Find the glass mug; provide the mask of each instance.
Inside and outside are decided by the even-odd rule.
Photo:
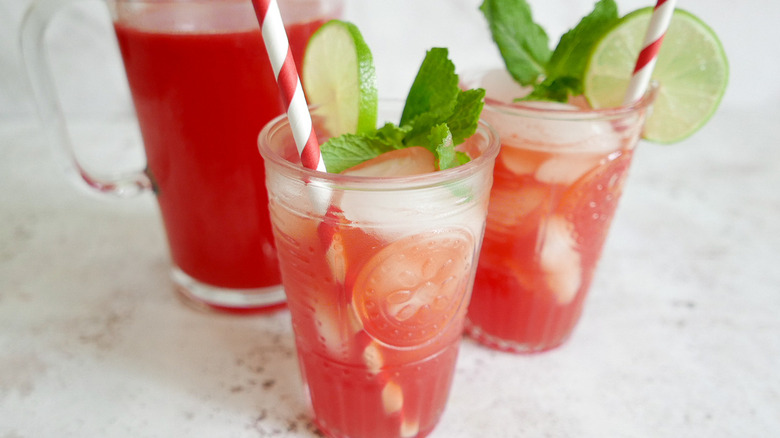
[[[120,178],[102,178],[88,173],[76,158],[46,60],[42,37],[53,16],[75,1],[36,0],[29,10],[22,28],[22,51],[44,125],[84,182],[97,191],[124,197],[153,190],[158,202],[169,245],[175,289],[192,304],[207,309],[237,312],[262,310],[285,302],[268,212],[263,161],[256,148],[256,138],[263,125],[284,111],[251,0],[107,0],[142,136],[147,164],[145,169]],[[324,22],[341,14],[342,0],[279,0],[295,60],[300,63],[309,36]]]

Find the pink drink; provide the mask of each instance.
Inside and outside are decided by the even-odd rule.
[[[452,379],[481,239],[497,141],[484,126],[462,146],[476,159],[459,168],[407,177],[363,177],[309,171],[301,168],[285,117],[267,125],[260,137],[260,150],[266,160],[271,215],[289,309],[291,313],[302,376],[310,398],[317,424],[326,435],[336,437],[396,438],[426,436],[437,423],[445,407]]]
[[[249,310],[268,304],[262,294],[269,290],[282,299],[280,274],[268,213],[263,162],[256,149],[256,137],[265,123],[284,110],[250,2],[206,2],[146,4],[140,9],[137,2],[121,2],[115,27],[145,145],[149,174],[154,184],[178,277],[220,290],[235,290],[238,297],[223,303],[218,295],[202,296],[185,286],[183,293],[216,309]],[[300,21],[289,21],[287,29],[296,60],[300,61],[308,38],[325,20],[321,15],[313,18],[303,15]]]
[[[482,117],[498,131],[502,146],[496,162],[485,236],[467,321],[467,332],[481,342],[497,349],[515,352],[543,351],[558,346],[570,336],[578,320],[627,176],[634,149],[638,141],[651,96],[631,108],[597,111],[581,106],[534,102],[514,103],[498,99],[510,99],[520,93],[489,90]]]

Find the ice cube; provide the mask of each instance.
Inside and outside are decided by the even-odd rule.
[[[336,232],[331,236],[329,245],[325,255],[333,279],[340,284],[343,284],[346,276],[346,265],[344,248],[342,235],[338,232]]]
[[[407,235],[417,234],[436,229],[459,228],[468,227],[474,236],[480,235],[482,231],[485,204],[476,204],[470,199],[473,195],[471,191],[461,190],[457,191],[448,186],[410,191],[362,191],[354,190],[344,193],[339,205],[346,219],[386,241],[393,241]],[[429,190],[436,190],[440,192],[436,199],[432,199]]]
[[[423,147],[417,146],[389,151],[343,171],[342,174],[356,176],[386,177],[418,175],[436,171],[434,153]]]
[[[541,164],[536,170],[534,177],[539,181],[548,184],[558,184],[571,185],[592,169],[596,168],[605,158],[600,154],[578,153],[564,153],[560,154],[555,154]]]
[[[541,214],[541,210],[548,199],[550,187],[540,184],[528,184],[518,188],[494,185],[491,194],[488,219],[489,229],[511,233],[524,225],[530,225],[532,228],[536,226],[528,222],[535,222],[528,217],[532,214]]]
[[[370,373],[375,375],[379,373],[381,369],[384,364],[384,358],[380,347],[377,342],[372,339],[365,348],[363,352],[363,359]]]
[[[622,144],[621,138],[609,120],[585,120],[577,114],[582,114],[577,106],[564,103],[550,102],[524,102],[498,109],[487,105],[481,116],[497,130],[503,147],[511,147],[556,153],[569,152],[583,152],[604,155],[619,149]],[[565,115],[571,110],[571,116],[556,118],[535,109],[556,110],[556,113]]]
[[[384,409],[386,414],[391,414],[402,411],[403,406],[403,393],[402,388],[398,384],[391,380],[386,383],[382,391],[382,400]]]
[[[343,330],[337,316],[325,310],[324,307],[315,308],[314,313],[315,325],[320,341],[330,353],[336,357],[340,356],[344,349],[346,340],[342,334]]]
[[[375,180],[366,183],[365,190],[351,190],[337,193],[338,199],[333,200],[343,213],[345,219],[362,227],[367,231],[373,228],[380,237],[387,237],[389,241],[403,235],[414,234],[427,230],[461,223],[472,226],[476,236],[481,228],[480,212],[478,208],[469,209],[466,213],[467,217],[449,214],[459,205],[467,204],[472,194],[469,189],[487,189],[474,182],[469,187],[465,181],[461,186],[450,187],[441,185],[433,188],[422,188],[414,190],[386,190],[392,182],[388,181]],[[393,176],[408,176],[435,172],[433,154],[423,147],[412,147],[386,153],[345,171],[347,175],[380,177]],[[442,217],[442,222],[432,225],[423,221],[426,217]],[[433,199],[430,195],[433,190],[440,194]]]
[[[581,284],[581,257],[576,248],[576,241],[573,235],[573,225],[560,216],[553,216],[547,221],[542,242],[542,247],[540,253],[540,265],[545,274],[545,280],[548,286],[560,304],[567,304],[573,300]]]
[[[346,306],[347,309],[346,314],[348,325],[350,337],[354,337],[357,333],[363,330],[363,325],[362,321],[359,316],[352,303],[347,303]]]
[[[314,312],[315,326],[320,340],[330,354],[335,358],[340,358],[346,351],[347,347],[354,338],[357,333],[362,329],[362,324],[350,303],[346,305],[346,311],[340,312],[337,304],[332,302],[322,301],[315,305]]]
[[[310,181],[299,180],[291,183],[289,177],[282,172],[268,172],[266,184],[271,195],[270,202],[288,206],[293,206],[292,211],[306,212],[317,216],[325,214],[331,202],[331,198],[333,194],[332,189],[325,184],[320,180],[314,179]]]
[[[526,150],[513,146],[508,142],[502,146],[501,151],[497,159],[501,165],[513,174],[518,176],[533,175],[541,163],[550,156],[547,153],[530,150]]]
[[[401,437],[405,438],[409,438],[417,436],[419,432],[419,420],[411,420],[407,418],[403,418],[401,425]]]
[[[503,103],[512,103],[515,99],[524,97],[531,91],[531,87],[524,87],[515,81],[505,68],[489,70],[481,79],[481,83],[476,86],[486,89],[486,93],[485,97],[488,101],[492,100]]]

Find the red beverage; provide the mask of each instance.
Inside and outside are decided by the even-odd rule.
[[[515,149],[506,145],[497,159],[487,227],[475,283],[475,289],[468,317],[468,330],[481,341],[498,349],[523,352],[540,351],[556,347],[568,338],[579,318],[627,173],[633,151],[628,146],[617,150],[609,157],[606,153],[602,160],[593,160],[594,167],[573,184],[543,183],[534,179],[533,174],[516,175],[506,165]],[[539,162],[552,158],[552,153],[527,151],[526,157]]]
[[[508,92],[493,90],[492,98],[487,98],[482,117],[498,131],[502,146],[496,162],[485,235],[466,325],[468,333],[482,343],[501,350],[516,352],[544,351],[560,345],[569,337],[578,321],[625,182],[635,147],[639,139],[650,97],[633,108],[594,111],[578,101],[578,105],[531,102],[514,103],[508,99],[521,93],[517,90]]]
[[[378,176],[353,169],[354,174],[321,173],[303,169],[285,117],[266,126],[260,137],[260,149],[266,159],[271,215],[304,384],[307,388],[317,424],[327,436],[359,438],[402,438],[424,437],[435,427],[445,407],[453,375],[486,214],[493,162],[498,149],[497,137],[483,127],[461,146],[475,159],[460,168],[434,172],[433,156],[430,152],[429,170],[408,177]],[[405,170],[424,167],[422,155],[397,154],[417,161],[403,161]]]
[[[300,218],[286,216],[285,207],[272,202],[271,209],[277,223],[287,224],[277,227],[280,257],[286,279],[285,286],[297,341],[297,353],[318,426],[329,436],[382,438],[423,437],[433,429],[444,410],[452,381],[465,308],[457,305],[468,293],[470,276],[455,270],[445,272],[460,278],[449,291],[453,308],[442,312],[442,318],[456,318],[456,323],[443,325],[444,332],[433,332],[431,341],[411,336],[403,348],[385,343],[380,339],[394,339],[392,331],[399,327],[383,327],[383,322],[375,323],[361,315],[366,309],[382,307],[387,297],[365,297],[364,272],[376,267],[376,261],[406,255],[408,264],[423,265],[426,261],[422,253],[414,254],[413,246],[423,237],[417,234],[392,242],[360,230],[357,225],[337,219],[326,219],[325,226],[335,227],[344,264],[342,270],[333,268],[331,261],[338,257],[332,246],[323,246],[315,223],[303,224]],[[445,228],[427,235],[429,242],[444,257],[463,261],[456,269],[472,270],[474,238],[467,232]],[[373,284],[379,295],[400,289],[390,277],[374,273]],[[303,261],[298,250],[302,247],[311,249]],[[413,324],[423,310],[404,322]],[[394,275],[404,268],[391,268]],[[442,279],[433,279],[437,286]],[[414,293],[417,285],[409,287]]]
[[[202,297],[192,291],[184,291],[214,307],[252,308],[263,304],[262,291],[273,290],[281,294],[279,269],[268,214],[264,167],[256,146],[257,136],[264,124],[284,111],[253,9],[249,2],[200,2],[148,5],[141,11],[119,12],[115,27],[144,141],[148,165],[147,171],[154,184],[168,238],[173,261],[181,278],[215,288],[224,295],[225,290],[239,290],[238,297],[222,303],[220,294]],[[326,20],[320,17],[289,23],[287,29],[296,60],[300,61],[309,36]],[[241,296],[241,291],[253,291],[256,295]]]

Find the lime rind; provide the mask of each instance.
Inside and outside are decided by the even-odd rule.
[[[676,9],[660,50],[652,78],[660,84],[652,112],[645,125],[643,137],[648,140],[660,143],[674,143],[689,137],[704,125],[712,116],[718,107],[725,92],[729,74],[728,63],[723,47],[713,30],[698,18],[686,10]],[[626,15],[595,45],[586,68],[584,87],[586,100],[595,108],[620,107],[626,90],[652,14],[653,8],[644,8]]]
[[[303,61],[302,80],[309,104],[318,106],[320,114],[325,114],[325,127],[331,137],[347,133],[366,133],[376,129],[378,106],[378,95],[376,85],[376,76],[372,53],[359,30],[354,24],[339,20],[331,20],[319,28],[312,36],[308,42]]]

